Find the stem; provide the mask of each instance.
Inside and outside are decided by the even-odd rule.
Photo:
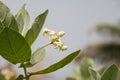
[[[50,45],[51,43],[52,45],[52,42],[48,42],[50,43],[43,45],[45,46],[41,46],[44,48]],[[29,77],[33,75],[36,75],[34,74],[29,73],[29,75],[26,75]],[[26,71],[25,69],[24,71]]]
[[[24,71],[25,77],[24,78],[25,80],[29,80],[29,79],[32,74],[28,74],[26,67],[24,63],[20,64],[22,65]],[[49,43],[43,46],[41,47],[46,47],[52,43]]]
[[[51,42],[47,44],[41,47],[46,47],[50,45],[51,43]]]
[[[25,65],[23,64],[25,63],[22,64],[25,76],[25,79],[28,80],[29,80],[29,76]]]

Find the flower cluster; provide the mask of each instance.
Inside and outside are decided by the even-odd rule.
[[[67,50],[68,47],[60,40],[60,37],[62,37],[66,34],[65,33],[64,31],[59,31],[61,32],[57,33],[56,32],[46,28],[43,30],[43,36],[46,35],[48,35],[50,39],[50,44],[53,44],[55,47],[55,49],[58,49],[62,51]]]

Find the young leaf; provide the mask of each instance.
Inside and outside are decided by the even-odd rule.
[[[4,26],[4,27],[8,27],[16,31],[20,31],[18,29],[18,26],[16,21],[14,17],[10,12],[9,8],[0,1],[0,19]]]
[[[94,64],[92,59],[85,57],[81,60],[80,65],[80,70],[81,74],[83,77],[88,79],[90,76],[89,70],[88,69],[89,67],[93,67],[93,63]]]
[[[15,16],[15,18],[18,24],[19,32],[23,35],[25,36],[26,31],[28,30],[28,26],[30,21],[30,17],[26,9],[25,8],[25,3]]]
[[[45,56],[45,48],[43,47],[40,48],[38,48],[32,55],[30,61],[31,64],[33,65],[41,61],[41,59],[42,61]]]
[[[91,80],[100,80],[100,74],[93,69],[89,67],[89,71],[91,76]]]
[[[40,71],[30,73],[30,75],[44,74],[46,74],[57,70],[63,67],[72,61],[80,52],[80,50],[76,51],[72,53],[60,61],[52,65],[47,68]]]
[[[4,28],[2,32],[0,34],[0,55],[6,59],[7,60],[14,64],[18,63],[22,63],[26,61],[30,60],[31,54],[31,48],[30,47],[24,38],[25,37],[23,37],[17,32],[13,30],[8,28]]]
[[[14,17],[11,13],[7,13],[5,18],[3,22],[2,22],[5,27],[8,27],[14,30],[19,32],[17,23]]]
[[[26,68],[27,67],[31,67],[38,63],[38,62],[42,61],[46,54],[45,50],[45,46],[38,48],[31,56],[31,57],[30,61],[25,63]],[[22,67],[22,65],[19,66]]]
[[[6,14],[10,11],[8,7],[6,6],[0,1],[0,21],[3,21],[6,16]]]
[[[101,78],[101,80],[117,80],[118,76],[118,74],[119,70],[115,64],[114,64],[110,66],[103,74]]]
[[[78,70],[73,69],[72,73],[73,71],[73,75],[75,79],[76,80],[84,80],[84,78]],[[87,80],[86,78],[85,80]]]
[[[48,10],[46,10],[46,11],[38,16],[35,20],[32,26],[28,31],[26,34],[25,38],[29,45],[33,45],[32,44],[36,39],[41,30],[46,18],[47,14],[48,14]]]

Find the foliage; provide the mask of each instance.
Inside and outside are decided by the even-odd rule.
[[[80,71],[74,70],[73,73],[74,77],[69,77],[65,79],[68,80],[119,80],[119,75],[120,77],[119,72],[120,72],[117,66],[114,64],[109,67],[105,69],[105,67],[100,68],[96,69],[95,68],[93,62],[93,60],[89,58],[83,58],[80,62],[80,66],[79,67]],[[82,68],[82,72],[81,70]]]
[[[27,67],[31,67],[38,63],[40,61],[45,57],[45,47],[53,43],[50,43],[37,49],[36,51],[32,53],[31,48],[32,44],[34,43],[40,32],[46,19],[48,12],[48,10],[47,10],[36,17],[33,23],[31,28],[29,29],[28,29],[30,18],[30,17],[26,9],[25,8],[25,3],[23,6],[18,12],[15,16],[11,13],[9,9],[5,4],[0,1],[0,56],[1,56],[8,61],[14,64],[14,65],[19,64],[22,69],[23,67],[25,75],[20,75],[15,79],[17,80],[21,80],[26,79],[24,80],[29,80],[30,76],[34,75],[45,74],[55,71],[63,67],[72,61],[80,52],[80,50],[78,50],[70,54],[66,57],[60,61],[54,64],[43,70],[40,70],[36,72],[27,72]],[[5,80],[3,76],[1,74],[0,79]]]

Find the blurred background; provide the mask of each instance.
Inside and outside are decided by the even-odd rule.
[[[24,3],[26,4],[26,8],[29,13],[31,20],[30,26],[37,15],[38,15],[47,9],[49,10],[49,12],[45,23],[43,28],[48,28],[54,30],[58,32],[62,30],[66,32],[66,34],[62,39],[68,47],[68,51],[60,52],[56,50],[51,46],[47,47],[46,50],[47,54],[44,60],[38,64],[33,68],[28,70],[42,69],[60,60],[67,55],[72,52],[76,50],[81,49],[82,53],[86,53],[91,52],[92,57],[96,58],[95,54],[104,53],[109,53],[109,52],[113,53],[117,53],[118,54],[114,56],[111,62],[115,62],[117,63],[119,59],[119,56],[116,61],[115,59],[117,55],[118,57],[120,50],[119,40],[120,36],[120,1],[118,0],[1,0],[2,2],[8,6],[13,14],[16,14],[19,9],[21,8]],[[65,80],[66,76],[68,76],[72,75],[71,69],[75,67],[74,63],[70,63],[70,64],[59,70],[55,72],[48,74],[44,76],[36,76],[42,78],[42,80]],[[34,52],[37,48],[47,43],[48,43],[48,37],[44,37],[40,34],[36,41],[35,42],[32,47],[32,51]],[[3,64],[7,64],[8,63],[4,59],[0,58],[0,62],[1,60],[0,66],[4,67]],[[15,68],[17,71],[15,72],[19,72],[23,73],[21,69],[17,70],[16,66]],[[106,61],[110,60],[111,58],[112,57],[108,57]],[[102,60],[106,59],[102,55]],[[37,78],[33,80],[41,80]],[[112,50],[110,51],[108,52],[108,50]],[[81,55],[80,57],[77,59],[80,59]],[[104,51],[102,52],[99,51]]]

